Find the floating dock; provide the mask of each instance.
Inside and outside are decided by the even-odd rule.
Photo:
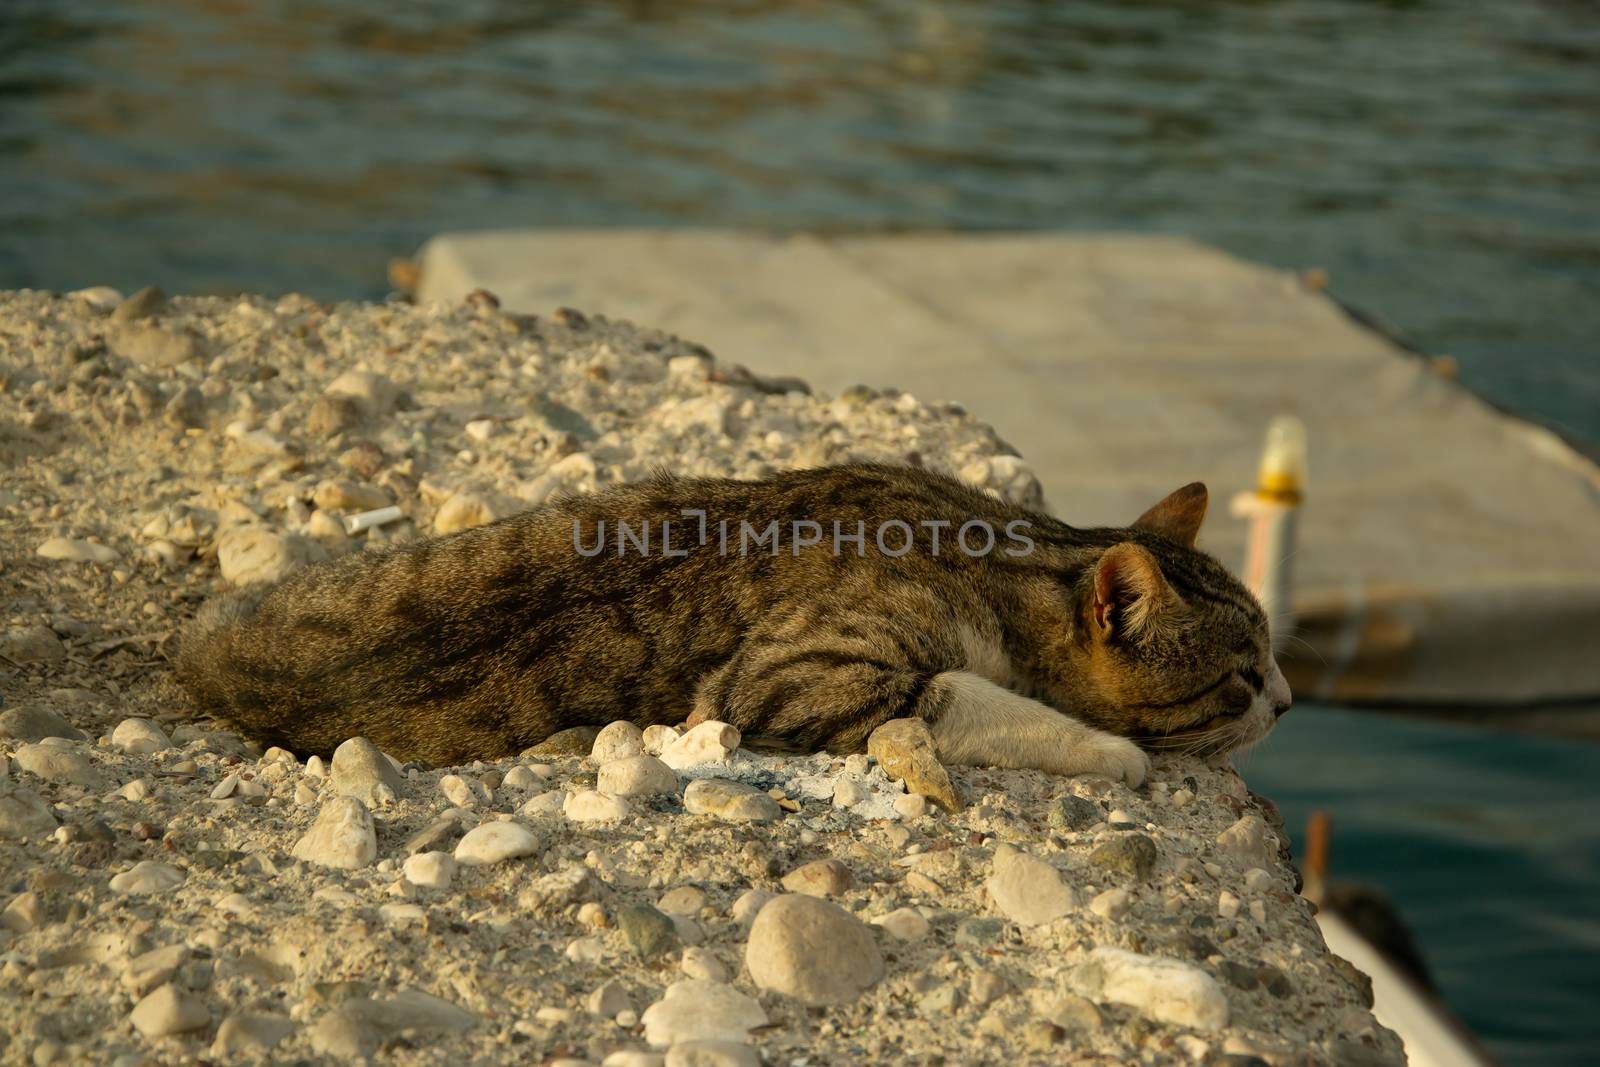
[[[1062,234],[831,236],[712,231],[538,230],[442,234],[421,251],[418,299],[455,301],[476,288],[491,290],[510,309],[538,314],[566,305],[669,330],[764,374],[798,376],[829,393],[856,384],[899,387],[926,401],[955,400],[996,428],[1035,468],[1053,512],[1075,525],[1124,524],[1172,488],[1202,478],[1212,489],[1212,511],[1200,544],[1235,566],[1243,553],[1245,525],[1228,514],[1228,498],[1252,485],[1263,429],[1275,414],[1297,414],[1309,429],[1312,467],[1294,569],[1298,641],[1286,653],[1286,669],[1300,696],[1330,700],[1459,706],[1595,700],[1600,688],[1600,470],[1552,432],[1499,411],[1449,377],[1445,364],[1411,353],[1360,323],[1297,275],[1245,262],[1183,238]]]

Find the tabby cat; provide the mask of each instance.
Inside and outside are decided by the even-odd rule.
[[[789,471],[763,481],[691,480],[667,476],[550,503],[496,523],[378,553],[359,553],[304,569],[278,584],[211,601],[187,629],[177,659],[177,678],[202,708],[264,742],[324,755],[348,737],[364,734],[393,756],[447,765],[511,755],[563,728],[628,719],[643,725],[714,717],[745,732],[836,752],[860,751],[874,728],[896,717],[924,720],[945,762],[1100,774],[1138,785],[1149,770],[1146,750],[1173,749],[1214,756],[1260,740],[1291,698],[1270,651],[1267,622],[1257,601],[1216,560],[1193,547],[1208,502],[1204,485],[1190,484],[1162,500],[1126,529],[1076,529],[927,470],[875,464]]]

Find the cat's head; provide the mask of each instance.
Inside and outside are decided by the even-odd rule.
[[[1214,558],[1193,548],[1209,499],[1204,485],[1195,482],[1171,494],[1149,510],[1102,552],[1079,586],[1080,640],[1102,715],[1118,721],[1103,724],[1151,749],[1189,752],[1204,757],[1246,747],[1264,738],[1292,702],[1289,688],[1273,657],[1267,618],[1255,596]]]

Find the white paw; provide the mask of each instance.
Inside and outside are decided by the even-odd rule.
[[[1075,773],[1100,775],[1136,788],[1144,782],[1150,770],[1150,759],[1146,752],[1127,739],[1108,734],[1103,734],[1085,742],[1074,755],[1080,757],[1073,762],[1081,762],[1081,766]]]

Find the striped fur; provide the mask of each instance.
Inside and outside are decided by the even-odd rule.
[[[200,707],[265,742],[324,755],[349,736],[366,735],[395,756],[448,764],[512,754],[562,728],[628,719],[643,724],[714,718],[804,747],[859,751],[874,728],[891,718],[920,717],[952,759],[1143,777],[1143,757],[1129,742],[1215,754],[1260,738],[1289,698],[1271,658],[1261,607],[1217,561],[1191,547],[1204,507],[1204,487],[1182,489],[1127,529],[1075,529],[922,469],[856,465],[786,472],[764,481],[655,479],[546,505],[481,528],[306,568],[277,585],[209,603],[184,634],[176,675]],[[823,524],[823,546],[719,552],[721,519],[761,529],[808,519]],[[925,533],[898,559],[879,552],[872,533],[885,521],[949,520],[936,557]],[[955,528],[974,518],[988,523],[1000,540],[986,556],[950,550]],[[636,533],[649,520],[650,552],[614,545],[617,519]],[[865,523],[865,545],[832,550],[831,523],[846,533]],[[1033,547],[1025,556],[1004,531],[1020,520]],[[606,550],[592,558],[581,553],[604,521]],[[661,550],[661,520],[671,522],[673,556]],[[682,510],[704,509],[708,543],[699,545],[699,521]],[[891,551],[903,544],[897,527],[885,535]]]

